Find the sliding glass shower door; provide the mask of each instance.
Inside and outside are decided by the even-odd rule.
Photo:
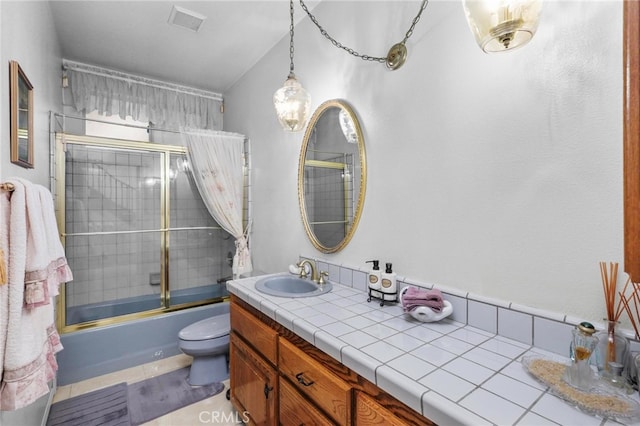
[[[64,238],[67,258],[75,279],[64,286],[60,299],[62,303],[58,310],[60,329],[67,331],[141,317],[219,300],[227,296],[224,280],[232,273],[229,261],[235,247],[232,237],[218,226],[206,209],[194,184],[183,147],[168,145],[59,134],[56,139],[57,189],[60,227]]]

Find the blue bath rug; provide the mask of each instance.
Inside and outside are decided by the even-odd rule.
[[[186,406],[218,394],[224,389],[224,384],[217,382],[209,385],[199,386],[191,386],[187,381],[190,368],[186,367],[171,372],[128,385],[130,419],[132,425],[136,426]]]
[[[128,401],[127,383],[119,383],[119,384],[111,386],[51,404],[46,426],[91,426],[95,425],[112,426],[130,426],[130,420],[127,401]]]

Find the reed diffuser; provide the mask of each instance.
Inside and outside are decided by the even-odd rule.
[[[606,319],[607,323],[607,341],[602,368],[608,371],[610,362],[616,362],[616,348],[615,329],[621,314],[624,308],[621,298],[616,307],[616,291],[617,283],[618,263],[609,262],[608,269],[606,262],[600,262],[600,269],[603,287],[607,315]]]

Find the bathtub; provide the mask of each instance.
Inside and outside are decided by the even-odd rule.
[[[221,302],[210,305],[191,308],[129,322],[73,332],[61,335],[61,342],[64,348],[57,356],[58,365],[57,382],[58,386],[64,385],[150,362],[181,353],[178,346],[178,332],[188,325],[205,318],[229,312],[229,302]]]
[[[150,310],[159,308],[160,301],[159,296],[153,294],[126,298],[110,301],[68,307],[66,311],[66,324],[69,325],[75,324]],[[229,296],[224,283],[171,291],[170,301],[172,306],[192,302],[208,299]]]

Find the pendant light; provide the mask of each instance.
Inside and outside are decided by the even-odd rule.
[[[542,0],[463,0],[463,6],[469,26],[480,48],[487,53],[501,52],[512,50],[525,44],[531,40],[537,29],[539,16],[542,5]]]
[[[283,86],[275,92],[273,100],[278,119],[285,131],[296,132],[304,128],[310,109],[310,97],[308,93],[297,80],[294,73],[294,44],[293,40],[294,34],[294,17],[293,0],[290,0],[290,71],[288,77]]]

